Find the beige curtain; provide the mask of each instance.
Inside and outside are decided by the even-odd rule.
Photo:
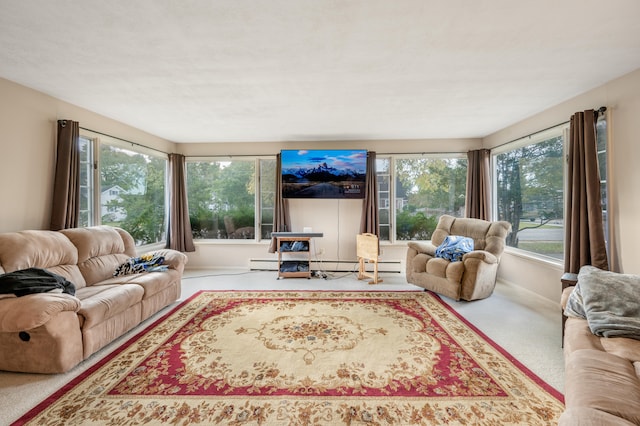
[[[291,224],[289,210],[288,200],[283,197],[281,174],[282,174],[281,161],[281,154],[277,154],[276,159],[276,171],[275,200],[273,218],[273,232],[282,232],[291,231]],[[267,252],[275,253],[277,243],[275,238],[272,238],[271,243]]]
[[[466,187],[466,193],[465,216],[468,218],[475,218],[487,220],[491,220],[491,195],[490,172],[490,150],[486,149],[474,150],[468,152],[468,165]]]
[[[565,237],[565,272],[578,273],[581,266],[586,265],[592,265],[601,269],[608,270],[608,264],[606,247],[604,235],[600,187],[600,177],[597,156],[596,127],[597,113],[592,110],[574,113],[570,121],[570,138],[569,142],[567,182]]]
[[[78,227],[79,205],[79,164],[80,160],[79,145],[79,123],[71,120],[57,120],[57,151],[53,193],[52,210],[50,224],[50,229],[56,231],[62,229]]]
[[[377,188],[376,159],[376,152],[370,150],[367,154],[366,173],[365,196],[363,202],[360,229],[360,233],[369,233],[379,235],[378,193]]]
[[[193,242],[192,231],[190,223],[186,186],[185,158],[182,154],[169,154],[169,211],[167,241],[166,247],[183,252],[195,252],[195,246]]]

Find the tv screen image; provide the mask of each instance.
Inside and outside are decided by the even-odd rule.
[[[281,150],[281,158],[283,198],[340,198],[353,199],[364,198],[364,192],[366,177],[366,168],[367,150],[308,150],[301,149],[297,150]]]

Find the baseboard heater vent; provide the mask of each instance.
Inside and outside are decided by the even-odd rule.
[[[358,261],[334,260],[324,260],[322,261],[311,261],[311,271],[332,272],[358,272]],[[278,264],[277,259],[250,259],[249,264],[249,270],[257,270],[278,271]],[[381,272],[386,272],[401,273],[403,268],[401,260],[390,260],[386,261],[378,261],[378,270]]]

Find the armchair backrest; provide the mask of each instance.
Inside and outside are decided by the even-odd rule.
[[[464,236],[474,239],[474,250],[484,250],[491,253],[499,258],[504,250],[506,242],[506,237],[511,230],[511,223],[504,221],[498,221],[492,222],[479,219],[467,218],[458,218],[447,215],[442,215],[434,232],[431,240],[434,245],[439,246],[447,236],[452,235]]]

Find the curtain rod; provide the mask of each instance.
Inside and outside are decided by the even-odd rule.
[[[493,150],[509,144],[522,139],[533,136],[559,126],[564,125],[570,122],[569,120],[562,122],[548,127],[517,138],[503,143],[489,149]],[[604,106],[602,106],[597,109],[593,110],[599,114],[603,114],[608,109]]]
[[[246,157],[271,157],[277,155],[269,152],[264,154],[242,154],[234,155],[236,154],[210,155],[188,155],[184,156],[188,159],[191,158],[216,158],[220,159],[223,158]],[[452,152],[380,152],[376,151],[377,156],[394,155],[462,155],[466,154],[466,151]]]
[[[158,152],[168,155],[170,153],[135,142],[83,127],[78,128],[115,139]],[[184,156],[187,157],[213,158],[232,157],[250,157],[271,156],[277,154],[245,154],[231,155],[227,154],[225,155],[198,155]],[[454,154],[464,154],[464,152],[381,152],[380,155],[405,155],[412,154],[416,155],[439,154],[443,155]],[[561,125],[569,123],[569,121],[566,121],[529,134],[528,134],[498,145],[489,149],[495,149],[524,138],[529,137]],[[605,113],[607,109],[604,105],[595,110],[599,114]]]
[[[163,151],[158,149],[154,148],[135,142],[118,137],[101,132],[83,127],[79,127],[80,129],[88,131],[115,139],[137,146],[141,147],[168,155],[169,153]]]
[[[421,156],[428,155],[458,155],[467,153],[467,151],[446,152],[436,151],[425,151],[421,152],[376,152],[377,156],[392,155],[423,155]]]
[[[185,155],[186,158],[221,158],[244,157],[265,157],[274,156],[277,154],[269,153],[265,153],[263,154],[221,154],[217,155],[213,154],[199,155]]]

